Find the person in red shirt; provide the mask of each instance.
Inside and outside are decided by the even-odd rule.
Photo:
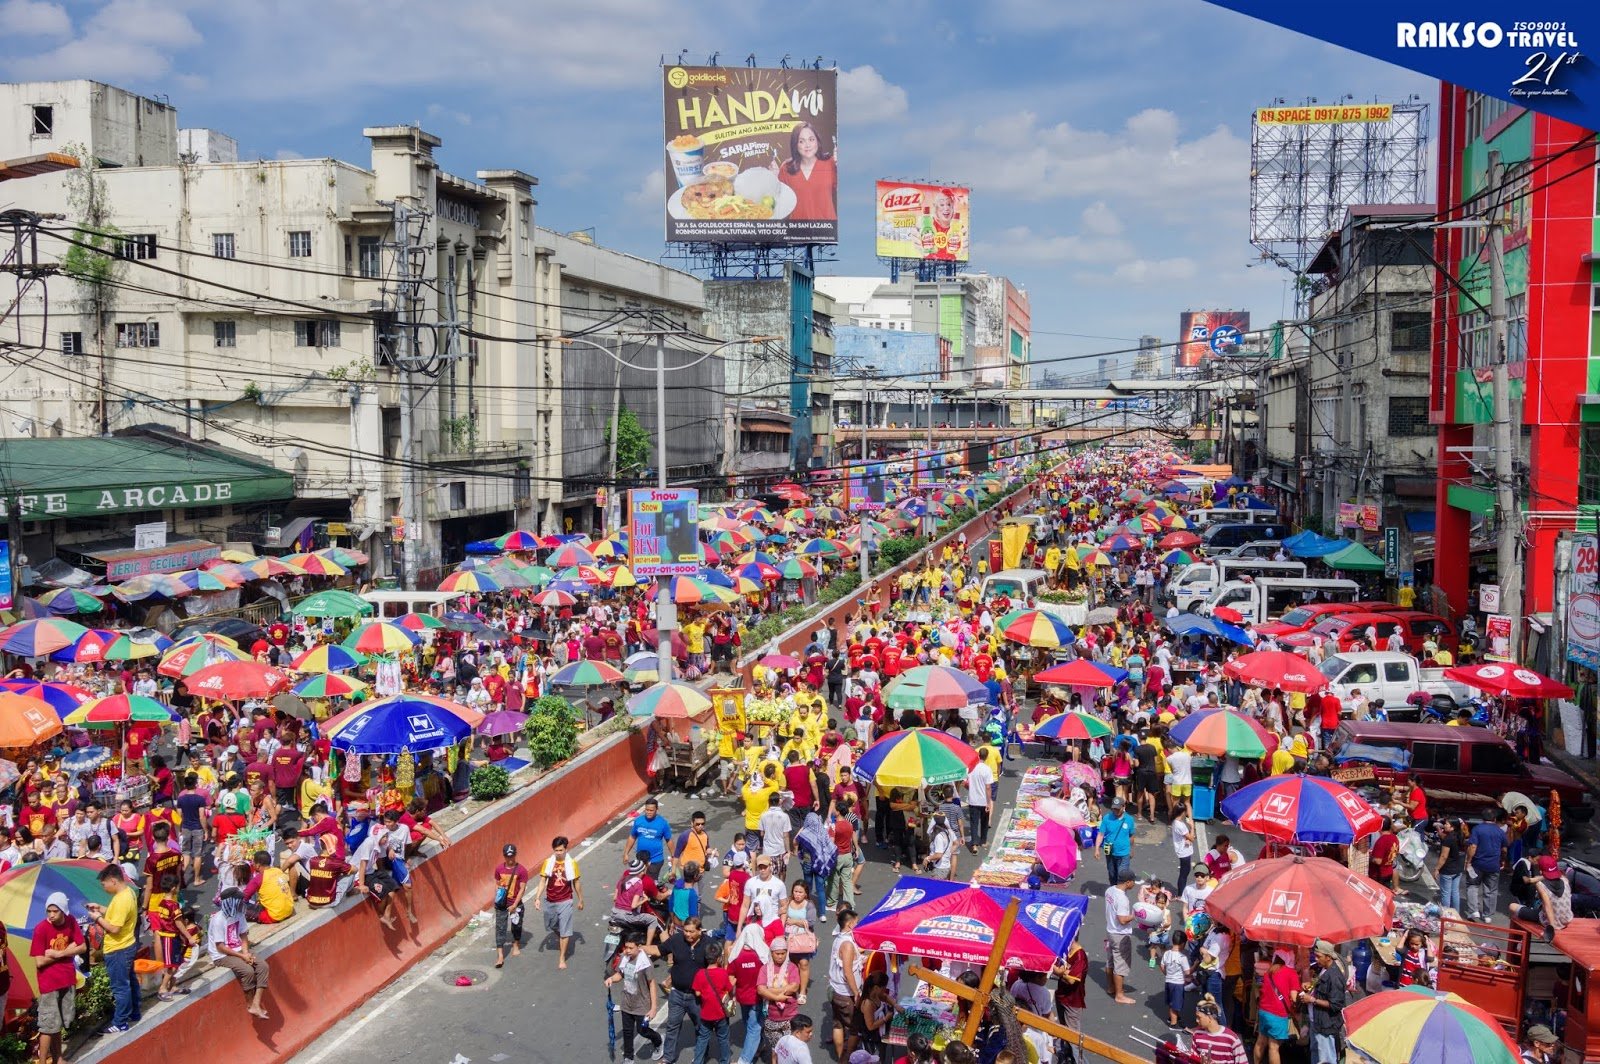
[[[64,1032],[73,1018],[76,980],[75,958],[88,950],[81,928],[68,911],[69,902],[64,892],[55,892],[47,897],[44,919],[33,928],[30,953],[36,964],[38,989],[39,1060],[47,1062],[61,1061]]]
[[[1320,715],[1319,724],[1321,733],[1316,743],[1320,748],[1327,748],[1339,726],[1342,713],[1342,705],[1338,696],[1329,688],[1323,692],[1320,699]]]
[[[1396,855],[1399,843],[1390,818],[1385,817],[1379,834],[1372,844],[1369,856],[1369,875],[1377,882],[1392,889],[1394,877]]]
[[[714,1038],[716,1045],[716,1060],[729,1061],[730,1024],[729,1005],[735,1000],[732,980],[728,969],[721,964],[719,957],[717,962],[695,973],[692,986],[699,1000],[700,1012],[694,1059],[702,1061],[708,1059],[708,1051]]]
[[[484,687],[492,703],[497,706],[504,705],[507,682],[496,672],[490,672],[484,678]]]
[[[54,826],[58,824],[59,818],[54,808],[43,805],[41,791],[31,791],[28,797],[28,804],[22,811],[19,819],[29,830],[32,836],[36,838],[42,835],[47,826]]]
[[[786,787],[793,795],[795,808],[801,810],[810,810],[816,807],[816,799],[812,785],[812,773],[809,766],[801,762],[798,751],[791,750],[784,771]]]

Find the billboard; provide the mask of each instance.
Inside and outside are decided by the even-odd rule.
[[[669,66],[664,69],[664,149],[666,157],[666,237],[669,242],[773,245],[832,244],[838,242],[836,70]]]
[[[1249,312],[1230,310],[1204,310],[1181,312],[1176,366],[1190,368],[1198,366],[1206,355],[1221,356],[1237,352],[1249,330]]]
[[[698,522],[698,491],[694,489],[636,489],[629,491],[629,515],[628,519],[630,566],[637,577],[696,575],[701,563],[697,534]]]
[[[1388,122],[1394,118],[1394,105],[1373,103],[1332,106],[1279,106],[1256,108],[1254,115],[1256,125],[1301,125]]]
[[[875,222],[876,254],[882,258],[968,262],[970,257],[970,189],[958,186],[897,182],[881,180],[876,183],[877,202]]]
[[[887,469],[882,463],[849,467],[845,486],[846,500],[846,511],[852,513],[880,511],[886,507]]]

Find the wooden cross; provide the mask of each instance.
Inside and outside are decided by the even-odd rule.
[[[960,1040],[969,1046],[974,1044],[984,1012],[1003,965],[1004,952],[1014,927],[1019,907],[1019,900],[1013,897],[1007,904],[991,952],[983,970],[978,987],[973,988],[916,964],[909,968],[910,974],[933,986],[948,992],[969,1005],[969,1013]],[[1146,1059],[1023,1009],[1017,1009],[1016,1018],[1019,1023],[1108,1059],[1116,1064],[1151,1064]]]

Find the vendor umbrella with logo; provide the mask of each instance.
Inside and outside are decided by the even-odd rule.
[[[1253,941],[1309,947],[1320,937],[1338,944],[1386,933],[1393,920],[1395,903],[1391,890],[1329,858],[1296,856],[1253,861],[1226,874],[1207,900],[1207,910],[1214,920],[1236,929]]]
[[[1455,666],[1444,670],[1444,677],[1496,695],[1520,699],[1570,698],[1574,693],[1572,687],[1521,666],[1498,663],[1485,663],[1471,666]]]
[[[1258,651],[1238,657],[1224,666],[1224,673],[1251,686],[1269,689],[1277,689],[1302,693],[1316,693],[1326,686],[1327,680],[1306,658],[1284,651]]]
[[[1047,971],[1067,950],[1087,914],[1088,898],[1080,895],[973,886],[955,882],[903,875],[886,897],[858,921],[854,936],[859,949],[983,965],[988,961],[1008,903],[1015,899],[1019,904],[1015,925],[1004,946],[1004,960],[1017,962],[1024,970]]]
[[[217,700],[231,700],[269,697],[289,687],[289,680],[283,672],[248,658],[238,661],[222,661],[204,668],[188,676],[184,681],[185,687],[191,695]]]
[[[1287,842],[1349,845],[1356,839],[1379,832],[1383,818],[1366,800],[1349,788],[1329,778],[1298,774],[1269,777],[1242,788],[1222,801],[1221,810],[1227,819],[1243,829]]]
[[[329,719],[322,727],[323,734],[329,737],[334,748],[352,754],[397,754],[403,750],[420,751],[450,746],[471,736],[484,719],[483,713],[451,700],[415,694],[402,694],[351,708]]]

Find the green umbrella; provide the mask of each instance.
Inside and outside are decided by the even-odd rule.
[[[298,617],[336,617],[347,618],[367,615],[373,612],[373,605],[354,593],[341,589],[327,589],[313,594],[295,604],[291,612]]]

